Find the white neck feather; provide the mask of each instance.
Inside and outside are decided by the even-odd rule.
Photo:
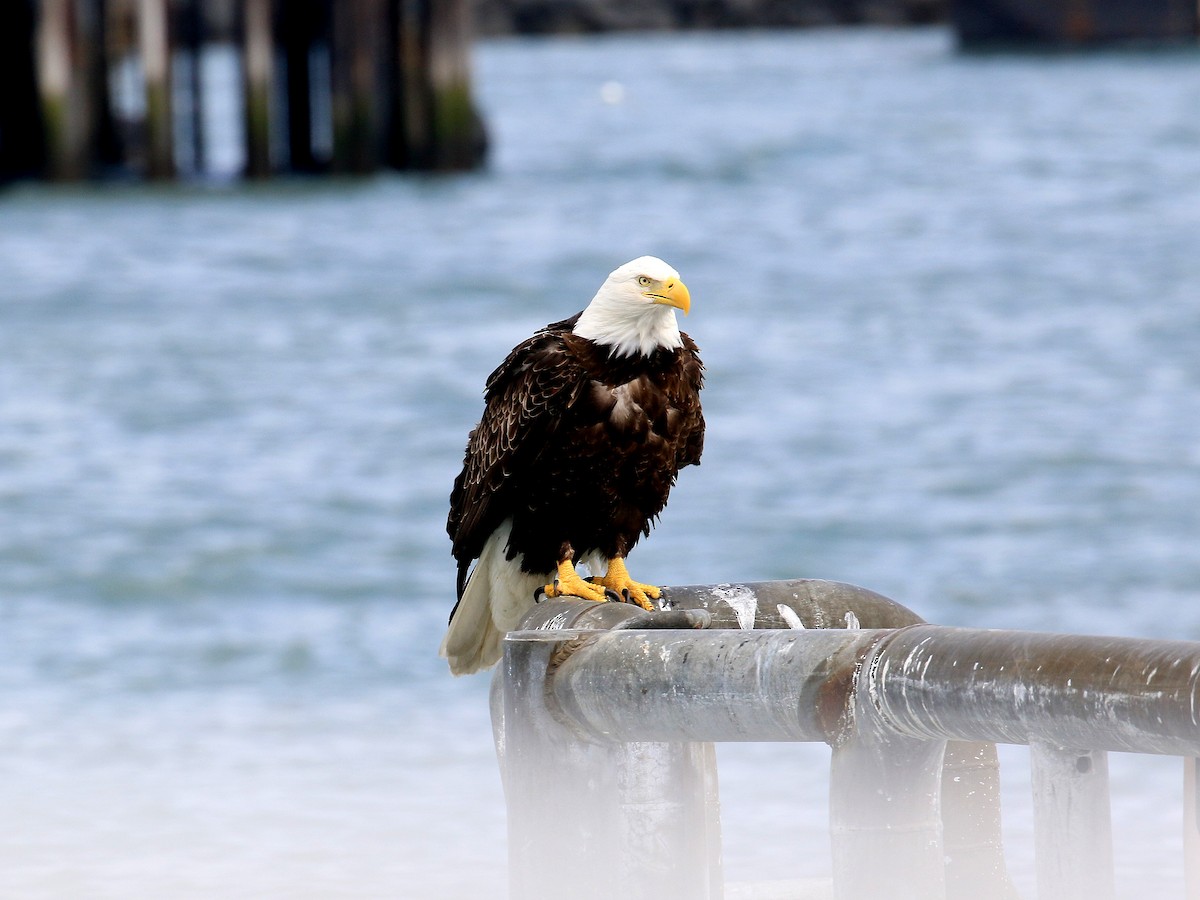
[[[585,309],[573,329],[574,334],[611,348],[615,356],[649,355],[659,348],[674,349],[682,347],[682,339],[673,307],[643,302],[632,306],[629,302],[617,299],[602,289]]]

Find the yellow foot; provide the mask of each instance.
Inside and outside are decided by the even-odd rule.
[[[657,607],[652,601],[658,599],[661,595],[661,590],[656,586],[635,581],[630,577],[623,558],[618,557],[611,560],[606,574],[599,583],[619,596],[627,596],[630,601],[635,603],[648,611],[654,611]]]
[[[604,587],[585,580],[575,571],[572,561],[568,559],[559,563],[557,569],[557,576],[554,582],[545,586],[544,590],[547,597],[557,597],[567,595],[600,602],[606,600]]]

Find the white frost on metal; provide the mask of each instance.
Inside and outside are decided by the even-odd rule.
[[[719,584],[714,587],[713,592],[716,598],[725,602],[733,609],[741,630],[753,630],[758,601],[753,591],[743,585]]]
[[[856,630],[861,628],[859,620],[853,611],[847,611],[844,617],[847,629]]]
[[[559,630],[565,628],[569,617],[567,612],[557,613],[554,617],[537,626],[536,630]]]
[[[805,627],[797,613],[790,607],[783,604],[777,604],[777,611],[790,629],[804,629]]]

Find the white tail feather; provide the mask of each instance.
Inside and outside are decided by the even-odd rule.
[[[550,581],[551,573],[532,575],[521,572],[522,557],[518,554],[512,561],[504,558],[512,523],[506,520],[489,538],[465,586],[464,592],[439,649],[439,655],[448,660],[453,675],[469,674],[490,667],[500,659],[503,635],[513,629],[534,603],[534,590]]]

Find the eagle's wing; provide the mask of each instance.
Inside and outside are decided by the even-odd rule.
[[[685,332],[683,337],[682,371],[684,380],[688,387],[688,395],[683,404],[683,411],[686,417],[688,430],[686,439],[680,444],[676,459],[677,469],[690,465],[699,465],[704,446],[705,422],[699,396],[704,382],[704,367],[700,359],[698,346]]]
[[[461,598],[470,562],[479,556],[487,539],[510,513],[512,475],[527,472],[587,383],[586,371],[564,345],[562,332],[572,319],[548,327],[516,347],[487,380],[483,417],[469,437],[462,471],[454,482],[447,530],[453,542],[453,554],[459,563],[457,592]]]

